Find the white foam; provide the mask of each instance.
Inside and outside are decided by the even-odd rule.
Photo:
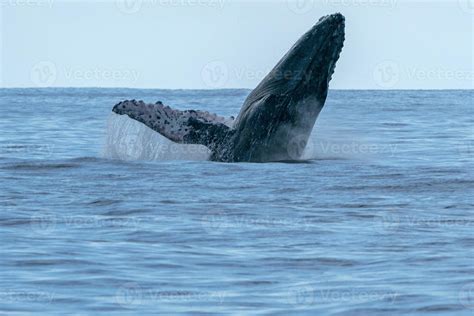
[[[108,122],[102,156],[109,159],[130,160],[207,160],[210,154],[209,150],[204,146],[198,145],[187,145],[177,144],[170,141],[141,123],[131,119],[126,116],[121,116],[111,112]]]

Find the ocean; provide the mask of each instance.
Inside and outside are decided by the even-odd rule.
[[[330,91],[302,160],[291,163],[219,163],[207,161],[206,148],[174,145],[138,123],[111,113],[112,106],[125,99],[141,99],[147,102],[161,101],[178,109],[201,109],[227,116],[236,115],[250,90],[162,90],[57,88],[53,89],[0,89],[0,313],[8,315],[41,314],[85,314],[320,315],[474,315],[474,107],[474,91]]]

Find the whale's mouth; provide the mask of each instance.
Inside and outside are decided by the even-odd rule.
[[[340,56],[345,38],[345,17],[338,13],[321,18],[317,24],[307,33],[306,38],[303,37],[300,44],[297,43],[293,49],[298,56],[306,54],[307,62],[300,65],[300,72],[304,74],[294,88],[309,90],[314,90],[324,95],[330,81],[335,70],[336,63]]]

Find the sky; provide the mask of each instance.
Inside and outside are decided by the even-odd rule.
[[[284,0],[261,1],[199,0],[114,0],[99,2],[94,1],[36,0],[0,0],[0,87],[112,87],[185,89],[254,88],[296,41],[324,15],[340,12],[346,16],[346,42],[330,87],[335,89],[473,89],[474,0],[426,1],[388,0]]]

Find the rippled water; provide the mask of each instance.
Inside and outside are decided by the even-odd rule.
[[[236,115],[249,90],[184,91],[107,89],[2,89],[0,93],[0,236],[1,240],[0,279],[0,312],[82,313],[167,314],[172,313],[354,315],[472,315],[474,311],[474,235],[473,167],[474,141],[473,91],[332,91],[325,108],[319,118],[304,160],[300,163],[236,164],[215,163],[202,160],[202,152],[172,147],[159,137],[151,140],[138,133],[138,127],[110,115],[111,106],[123,99],[134,98],[152,102],[160,100],[174,107],[211,110],[224,115]],[[107,130],[109,137],[121,135],[122,145],[115,148],[105,147]],[[148,141],[160,145],[144,151],[139,148]],[[134,131],[134,135],[120,133],[120,129]]]

